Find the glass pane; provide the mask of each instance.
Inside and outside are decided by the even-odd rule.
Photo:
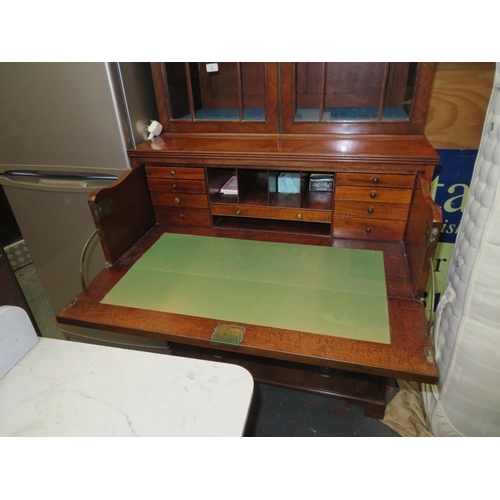
[[[345,63],[295,63],[296,75],[295,120],[319,122],[372,122],[381,120],[388,121],[409,121],[414,92],[418,63],[351,62]]]
[[[265,63],[248,63],[241,63],[242,81],[243,120],[253,120],[261,121],[265,120]]]
[[[184,62],[178,63],[166,62],[164,65],[166,75],[168,96],[168,106],[171,119],[191,119],[190,114],[189,97],[185,64]]]
[[[313,121],[318,122],[321,99],[321,71],[322,63],[306,63],[295,63],[296,75],[295,90],[296,88],[295,117],[295,121]]]
[[[164,63],[167,76],[167,84],[169,100],[169,107],[171,118],[177,120],[192,120],[191,111],[193,109],[195,119],[204,121],[219,120],[238,121],[243,120],[265,120],[265,63],[239,63],[230,62],[216,63],[192,62],[190,63]]]
[[[378,119],[379,110],[383,88],[385,68],[385,63],[326,63],[325,94],[325,106],[323,114],[323,121],[373,121]]]
[[[389,63],[388,74],[382,120],[409,120],[411,107],[414,96],[415,84],[418,63]]]
[[[191,63],[194,70],[191,74],[191,82],[196,103],[195,108],[195,116],[197,120],[239,120],[238,91],[238,67],[237,63],[229,63]]]

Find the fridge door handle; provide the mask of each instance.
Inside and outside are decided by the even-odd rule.
[[[92,189],[109,186],[110,183],[120,179],[116,176],[107,174],[98,174],[76,173],[61,174],[60,172],[13,171],[8,171],[0,175],[0,183],[14,187],[33,189],[68,189],[72,190],[87,189]],[[5,182],[1,182],[2,177]]]
[[[27,177],[59,179],[78,180],[118,180],[117,176],[106,174],[73,173],[63,174],[59,172],[55,172],[21,171],[17,171],[13,170],[11,171],[7,171],[1,174],[5,176],[18,177]]]

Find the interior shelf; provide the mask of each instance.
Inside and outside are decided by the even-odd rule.
[[[287,208],[302,208],[314,210],[332,210],[333,204],[333,187],[328,191],[309,191],[309,184],[310,172],[291,172],[271,170],[264,170],[241,168],[236,169],[215,167],[207,169],[207,175],[211,204],[237,204],[253,206],[263,206]],[[221,189],[232,176],[236,177],[238,194],[221,194]],[[282,184],[279,176],[284,173],[290,175],[286,191],[282,188],[287,184]],[[289,192],[296,190],[299,192]]]
[[[328,236],[331,232],[331,224],[322,223],[282,220],[254,218],[246,218],[226,216],[213,216],[213,226],[217,228],[236,229],[262,231],[266,231],[282,233],[301,234]]]
[[[270,206],[288,208],[301,208],[301,194],[290,194],[274,193],[270,201]]]
[[[331,210],[333,205],[333,192],[311,191],[307,191],[302,201],[302,208],[310,209],[323,210]]]

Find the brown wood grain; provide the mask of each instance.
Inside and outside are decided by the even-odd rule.
[[[204,180],[198,180],[168,179],[159,179],[148,177],[148,187],[151,192],[156,191],[187,193],[206,193],[206,188]]]
[[[406,225],[406,222],[401,220],[390,220],[335,216],[333,220],[333,236],[337,238],[360,239],[373,239],[378,240],[401,241],[403,237]]]
[[[407,204],[410,202],[412,194],[412,190],[408,189],[396,189],[373,187],[362,187],[340,186],[336,186],[335,191],[335,201],[359,201],[377,203],[386,203]]]
[[[248,217],[291,220],[320,222],[331,223],[332,215],[330,211],[303,209],[296,209],[276,207],[259,207],[255,206],[212,204],[211,209],[212,215],[223,215],[243,217]]]
[[[211,227],[211,220],[210,213],[208,210],[186,207],[175,207],[155,206],[156,221],[160,224],[170,224],[194,226],[205,227]]]
[[[224,134],[166,134],[161,136],[165,147],[155,150],[151,145],[151,141],[147,141],[128,151],[130,157],[139,159],[139,163],[147,162],[149,171],[155,164],[164,165],[232,166],[237,165],[247,168],[259,168],[265,167],[300,171],[306,164],[309,171],[312,167],[319,172],[326,170],[351,171],[366,172],[367,165],[375,163],[382,173],[409,173],[424,170],[426,165],[439,163],[439,157],[425,136],[333,136],[275,135],[255,136]],[[169,174],[155,169],[154,174],[167,176]]]
[[[99,231],[101,243],[105,257],[109,263],[113,263],[120,257],[150,229],[155,225],[155,215],[143,166],[129,171],[119,180],[110,186],[93,192],[89,197],[89,204],[96,227]]]
[[[483,129],[486,112],[493,87],[493,80],[495,69],[495,63],[439,63],[435,76],[430,96],[429,111],[424,130],[425,134],[435,148],[452,149],[478,149]]]
[[[361,217],[375,219],[406,220],[408,214],[409,204],[383,203],[360,202],[340,201],[336,201],[334,215],[344,217]]]
[[[161,192],[151,192],[151,199],[154,206],[188,207],[199,208],[208,208],[208,200],[206,194],[177,193]]]
[[[431,346],[426,334],[426,318],[421,302],[400,298],[390,297],[388,301],[391,329],[391,345],[357,341],[302,332],[247,325],[243,344],[236,351],[246,354],[281,360],[356,371],[381,376],[401,377],[413,380],[434,382],[438,379],[435,365],[426,361],[425,348]],[[119,265],[103,271],[94,279],[88,289],[79,295],[74,305],[62,311],[58,317],[60,322],[119,332],[128,333],[201,347],[210,348],[210,337],[218,321],[209,319],[106,305],[99,302],[127,270],[127,266]],[[371,248],[387,248],[391,258],[401,261],[400,268],[404,268],[404,254],[400,245],[386,246],[374,241]],[[154,233],[137,244],[147,249],[162,231],[158,228]],[[390,282],[392,277],[401,275],[389,273],[387,278]],[[234,351],[231,347],[222,349]],[[136,255],[144,253],[140,250]],[[351,239],[350,245],[355,245]]]
[[[148,179],[156,179],[154,178],[163,179],[204,179],[204,170],[199,168],[193,168],[179,167],[172,165],[167,167],[147,166],[146,164],[146,172]]]
[[[412,189],[414,184],[414,175],[402,175],[371,173],[359,174],[361,173],[347,173],[341,172],[335,176],[335,183],[338,187],[339,185],[356,186],[366,186],[400,188],[408,188]]]
[[[75,303],[60,313],[60,322],[173,341],[178,353],[189,353],[199,357],[208,356],[212,348],[210,338],[218,320],[105,305],[100,300],[164,232],[383,251],[391,341],[388,345],[248,324],[241,347],[223,347],[224,356],[249,365],[262,380],[332,394],[339,390],[334,385],[316,379],[318,365],[348,371],[354,379],[362,375],[379,380],[390,377],[434,383],[438,380],[437,366],[428,356],[431,348],[424,308],[417,298],[428,273],[432,251],[426,244],[426,228],[439,226],[436,207],[426,192],[439,156],[422,132],[435,64],[422,62],[414,74],[415,65],[382,66],[385,103],[378,91],[375,105],[398,105],[402,99],[412,103],[412,121],[377,124],[365,123],[292,123],[295,106],[295,75],[307,99],[317,99],[321,109],[340,97],[361,101],[374,98],[375,80],[366,73],[356,89],[347,71],[329,72],[329,64],[309,63],[308,76],[296,75],[293,63],[281,64],[281,89],[278,85],[278,63],[266,63],[263,76],[246,63],[234,64],[220,75],[202,75],[203,67],[195,63],[153,63],[152,67],[160,116],[166,133],[153,142],[147,141],[128,152],[138,173],[146,164],[147,178],[140,178],[135,192],[125,180],[120,191],[96,193],[120,209],[121,218],[111,208],[107,216],[94,211],[105,239],[117,256],[112,267],[102,271],[76,299]],[[210,100],[218,106],[227,98],[240,110],[240,122],[195,120],[193,111]],[[301,193],[287,198],[269,189],[269,177],[277,177],[281,171],[302,173]],[[335,173],[334,193],[308,193],[305,179],[309,172]],[[243,106],[261,105],[265,98],[266,122],[241,122]],[[218,190],[231,175],[238,175],[239,195],[221,195]],[[133,211],[143,203],[148,222],[134,229]],[[414,99],[402,93],[413,79],[417,75]],[[120,232],[137,235],[143,232],[139,241],[127,240]],[[374,411],[380,411],[385,399],[378,393]],[[313,72],[319,70],[320,82],[315,87]],[[278,133],[280,110],[284,133]],[[189,112],[193,120],[178,120]],[[353,384],[351,396],[362,386]],[[179,98],[169,103],[169,93]],[[416,176],[419,184],[412,198]],[[185,80],[193,82],[186,91]],[[369,395],[361,398],[368,405]]]
[[[382,376],[386,376],[433,383],[437,382],[437,373],[435,365],[426,360],[424,348],[429,346],[429,342],[424,338],[415,338],[415,330],[425,329],[425,317],[422,304],[416,303],[414,308],[411,301],[401,301],[397,299],[389,299],[389,312],[391,319],[391,345],[370,343],[295,331],[260,327],[253,325],[243,325],[246,329],[243,343],[238,348],[225,346],[220,349],[281,360],[348,370]],[[60,312],[56,319],[62,323],[136,335],[207,348],[211,347],[210,339],[215,327],[222,321],[123,307],[112,306],[100,303],[88,302],[85,297],[80,297],[73,306]],[[411,339],[411,347],[406,343]]]
[[[422,296],[425,291],[429,277],[431,262],[439,237],[442,221],[441,209],[434,203],[430,195],[430,186],[428,180],[419,175],[417,178],[414,193],[409,212],[407,228],[404,241],[408,259],[408,263],[415,296]],[[432,243],[427,242],[429,233],[433,228],[437,235]]]

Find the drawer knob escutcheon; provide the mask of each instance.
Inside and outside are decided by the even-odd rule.
[[[301,219],[302,218],[302,214],[299,213],[297,216],[298,219]]]
[[[379,183],[379,179],[377,177],[373,177],[375,178],[372,178],[372,182],[375,184],[378,184]]]
[[[239,209],[237,210],[236,211],[236,215],[240,215],[241,211]]]
[[[369,227],[366,228],[366,233],[371,233],[371,228]]]
[[[184,219],[184,214],[180,214],[179,217],[179,219]]]
[[[371,207],[367,209],[367,211],[369,214],[373,214],[374,210],[372,207]]]
[[[173,184],[172,187],[172,189],[175,189],[173,190],[177,189],[177,185],[175,184]]]
[[[177,205],[178,204],[180,203],[180,199],[176,197],[175,199],[174,197],[174,201]]]
[[[171,169],[170,174],[172,177],[176,175],[175,171],[172,170]]]
[[[372,199],[376,198],[376,194],[375,192],[371,192],[370,196]]]

